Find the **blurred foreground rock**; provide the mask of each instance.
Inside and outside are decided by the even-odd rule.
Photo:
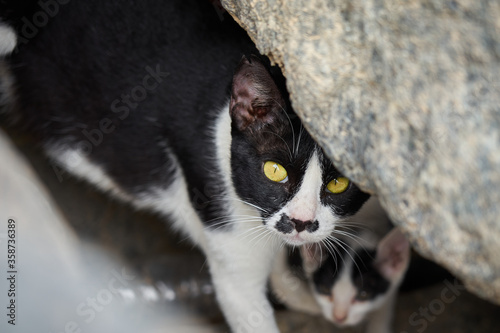
[[[5,163],[0,163],[0,267],[3,277],[0,281],[0,299],[3,309],[0,332],[10,333],[25,332],[91,332],[96,333],[115,332],[165,332],[165,328],[177,333],[212,333],[222,331],[211,328],[207,319],[187,310],[184,305],[171,302],[151,302],[159,297],[151,285],[146,284],[141,275],[134,271],[117,256],[113,256],[101,246],[82,241],[72,230],[36,174],[0,128],[0,155]],[[145,301],[137,296],[140,290],[149,297]]]
[[[489,300],[500,304],[500,86],[500,5],[499,1],[451,0],[442,1],[280,0],[222,0],[222,4],[249,33],[261,51],[282,67],[287,78],[293,104],[306,126],[340,169],[366,190],[378,195],[394,221],[408,232],[415,248],[422,254],[442,264],[463,280],[470,290]]]

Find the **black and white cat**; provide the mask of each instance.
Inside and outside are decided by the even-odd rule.
[[[391,329],[394,304],[398,288],[402,281],[408,268],[410,257],[409,242],[399,229],[395,228],[380,237],[386,219],[382,216],[376,216],[372,213],[382,210],[373,196],[356,217],[359,222],[352,221],[341,231],[334,232],[335,238],[320,244],[304,245],[290,255],[285,250],[281,253],[272,273],[271,284],[280,301],[292,309],[317,315],[321,314],[328,320],[340,327],[357,326],[367,333],[390,333]],[[378,224],[369,226],[366,222],[370,220]],[[291,276],[303,279],[292,282]],[[352,228],[359,228],[362,232],[358,232]],[[378,227],[378,231],[371,228]],[[366,216],[366,211],[371,216]]]
[[[36,136],[54,163],[54,170],[60,175],[65,170],[92,183],[99,188],[138,207],[159,212],[177,229],[188,235],[206,254],[219,303],[233,332],[278,332],[266,294],[266,285],[275,255],[283,243],[298,245],[319,242],[329,237],[344,219],[355,214],[369,197],[339,172],[305,130],[291,107],[283,75],[262,56],[241,56],[258,53],[244,31],[228,17],[221,21],[218,12],[208,1],[188,0],[99,1],[87,0],[61,3],[56,14],[30,38],[20,39],[18,48],[5,62],[13,82],[2,94],[13,94],[10,115]],[[10,21],[21,37],[25,37],[26,26],[15,18],[28,17],[39,9],[34,1],[25,11],[11,16]]]

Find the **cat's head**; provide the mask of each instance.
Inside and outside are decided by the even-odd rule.
[[[236,191],[243,200],[259,209],[265,226],[275,234],[281,236],[287,243],[295,245],[321,241],[329,236],[341,220],[356,213],[369,196],[338,171],[303,127],[301,121],[292,110],[285,85],[285,79],[277,68],[269,66],[265,61],[253,56],[249,58],[244,57],[235,72],[231,91],[230,112],[232,123],[231,165],[233,181]]]
[[[321,249],[319,245],[305,246],[301,248],[302,264],[311,286],[312,291],[320,307],[325,318],[339,326],[350,326],[359,324],[374,310],[380,307],[398,288],[408,267],[410,256],[409,242],[399,229],[395,228],[390,232],[371,250],[367,248],[359,249],[348,254],[345,250],[347,246],[338,249],[343,258],[333,256],[327,251]]]

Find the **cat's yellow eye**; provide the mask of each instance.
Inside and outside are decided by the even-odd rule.
[[[338,177],[329,182],[326,187],[328,191],[334,194],[338,194],[344,192],[348,187],[350,182],[348,178],[342,177]]]
[[[287,173],[286,169],[280,164],[276,162],[272,161],[268,161],[264,163],[264,173],[266,177],[275,182],[281,182],[283,183],[287,181],[288,174]]]

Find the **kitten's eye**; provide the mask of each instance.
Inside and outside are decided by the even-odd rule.
[[[328,183],[326,187],[327,191],[332,193],[337,194],[344,192],[348,187],[350,182],[348,178],[342,177],[337,177],[339,178],[334,179]]]
[[[327,285],[319,284],[314,287],[316,287],[316,291],[320,294],[324,295],[325,296],[332,297],[331,294],[332,292],[331,287],[325,286]]]
[[[356,296],[356,300],[359,301],[366,301],[370,299],[371,298],[371,294],[368,292],[364,290],[361,290]]]
[[[264,173],[266,177],[275,182],[284,183],[288,180],[288,175],[286,169],[280,164],[276,162],[271,161],[267,161],[264,165]]]

